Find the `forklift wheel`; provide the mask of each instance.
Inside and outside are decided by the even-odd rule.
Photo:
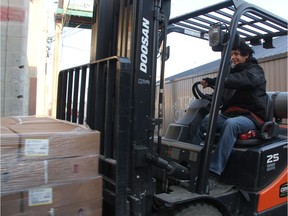
[[[223,216],[221,212],[216,208],[210,204],[206,203],[198,203],[190,205],[186,208],[182,209],[180,212],[173,214],[176,216],[189,216],[193,215],[202,216]]]

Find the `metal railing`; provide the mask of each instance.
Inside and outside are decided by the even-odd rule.
[[[103,177],[103,193],[104,203],[113,203],[119,215],[127,215],[127,198],[128,176],[130,164],[129,162],[131,149],[130,140],[131,84],[131,64],[129,60],[125,58],[112,57],[64,70],[59,73],[57,107],[57,118],[68,121],[80,124],[87,124],[90,128],[101,132],[99,171]]]
[[[60,71],[59,76],[58,83],[57,106],[57,111],[56,118],[80,124],[88,124],[93,129],[98,130],[102,128],[99,124],[101,118],[102,117],[96,114],[103,114],[103,110],[105,107],[105,103],[106,97],[113,95],[116,83],[111,83],[115,80],[117,72],[117,64],[121,63],[117,56],[74,67]]]

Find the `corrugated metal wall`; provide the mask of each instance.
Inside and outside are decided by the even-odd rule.
[[[270,60],[270,59],[262,61],[260,59],[260,64],[263,68],[264,69],[267,82],[267,91],[288,91],[287,88],[287,53],[283,54],[278,56],[280,57],[275,59]]]
[[[169,124],[174,122],[182,116],[191,101],[194,97],[192,94],[192,84],[200,80],[205,77],[213,77],[217,76],[217,71],[212,73],[208,73],[200,76],[192,76],[184,78],[179,78],[176,80],[170,80],[165,83],[164,98],[164,113],[163,132],[165,132]],[[267,81],[267,91],[287,91],[287,53],[275,56],[272,58],[259,59],[259,64],[263,67]],[[210,93],[207,87],[203,92],[206,93]],[[157,94],[156,97],[157,100]]]

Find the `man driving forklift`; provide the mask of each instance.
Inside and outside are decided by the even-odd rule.
[[[254,50],[242,40],[240,43],[233,47],[231,54],[231,69],[229,74],[225,80],[222,106],[221,111],[217,118],[216,130],[220,133],[216,148],[211,157],[208,182],[210,190],[214,188],[218,182],[219,177],[224,170],[229,157],[232,151],[234,145],[239,135],[248,131],[258,129],[264,122],[267,104],[266,81],[263,69],[259,66],[257,61],[253,56]],[[204,142],[205,134],[208,129],[209,113],[201,122],[192,143],[200,145]],[[210,87],[214,87],[217,78],[210,78],[206,77],[201,82],[203,88]]]

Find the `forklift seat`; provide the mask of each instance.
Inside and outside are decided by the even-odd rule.
[[[264,124],[258,129],[260,130],[251,130],[246,133],[242,134],[240,134],[236,142],[235,147],[243,147],[254,146],[262,143],[264,139],[265,140],[268,140],[278,136],[280,132],[279,127],[279,125],[275,122],[273,118],[274,116],[274,109],[272,100],[270,95],[266,93],[267,97],[267,106],[266,113],[264,121]]]
[[[194,134],[195,136],[196,129],[203,118],[208,114],[209,110],[209,101],[202,99],[193,100],[188,109],[183,117],[173,124],[170,124],[166,133],[163,139],[166,140],[171,140],[185,142],[190,143],[193,139]],[[263,140],[268,140],[279,135],[280,131],[279,126],[273,119],[274,115],[274,109],[271,97],[268,93],[267,95],[267,106],[266,113],[263,125],[257,130],[251,130],[243,134],[239,134],[239,136],[235,143],[235,147],[239,147],[246,148],[250,146],[254,146],[263,143]],[[219,133],[215,132],[215,142],[216,144],[219,137]]]

